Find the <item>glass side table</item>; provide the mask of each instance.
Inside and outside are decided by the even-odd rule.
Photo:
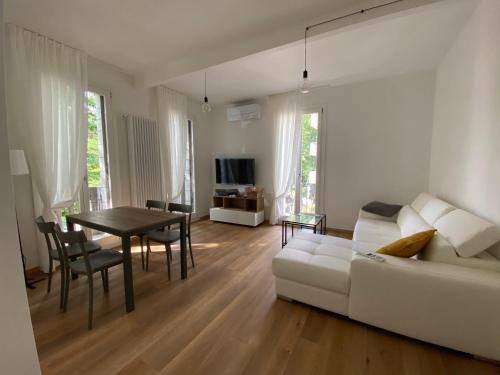
[[[300,229],[304,228],[308,228],[313,229],[313,232],[325,235],[326,233],[326,214],[296,214],[287,216],[281,218],[282,226],[282,247],[286,246],[288,239],[288,226],[292,227],[291,228],[292,238],[294,234],[294,226],[298,226]]]

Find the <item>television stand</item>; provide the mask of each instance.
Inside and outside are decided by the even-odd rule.
[[[264,197],[245,197],[213,196],[213,206],[210,210],[210,220],[215,221],[249,226],[256,227],[264,221]]]

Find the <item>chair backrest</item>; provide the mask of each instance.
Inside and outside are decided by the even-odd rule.
[[[185,234],[189,235],[190,234],[191,224],[192,206],[184,204],[176,203],[169,203],[168,206],[168,210],[169,212],[182,213],[187,214],[187,219],[188,217],[187,224],[187,233]]]
[[[60,260],[64,259],[62,254],[61,249],[58,243],[58,239],[56,235],[55,228],[55,222],[46,222],[42,216],[40,216],[35,219],[35,222],[39,230],[44,236],[46,241],[48,253],[50,258],[52,258],[52,253],[53,247],[50,238],[51,236],[56,248]]]
[[[79,246],[85,262],[87,273],[89,274],[91,273],[90,264],[88,258],[88,254],[86,250],[84,245],[87,240],[86,236],[83,230],[75,231],[63,232],[57,223],[55,226],[55,231],[59,241],[64,258],[65,263],[68,264],[70,261],[67,250],[66,245],[75,245]]]
[[[148,200],[147,199],[146,204],[147,209],[156,209],[160,210],[165,211],[166,207],[166,203],[165,201],[157,200]]]

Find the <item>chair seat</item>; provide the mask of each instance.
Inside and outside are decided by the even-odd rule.
[[[162,231],[153,231],[148,233],[147,235],[148,239],[156,242],[165,243],[170,243],[178,241],[180,238],[180,232],[178,231],[166,230]]]
[[[72,244],[66,246],[67,253],[69,258],[82,256],[83,255],[79,244]],[[88,241],[84,243],[84,247],[88,254],[89,253],[93,253],[97,251],[101,250],[101,247],[97,242],[93,241]],[[51,250],[51,254],[53,259],[58,260],[60,260],[59,257],[57,250]]]
[[[88,259],[90,264],[91,272],[93,273],[101,270],[107,268],[120,264],[123,260],[122,254],[117,251],[111,250],[102,250],[89,256]],[[87,272],[84,259],[81,258],[77,260],[70,263],[70,267],[73,272],[86,274]]]

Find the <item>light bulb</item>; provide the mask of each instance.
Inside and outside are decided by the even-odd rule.
[[[208,102],[208,98],[206,97],[205,96],[204,101],[202,105],[202,112],[211,112],[212,108],[210,104]]]
[[[308,74],[307,70],[304,70],[303,75],[303,81],[299,89],[302,94],[306,94],[309,93],[310,89],[310,85],[308,79]]]
[[[304,79],[301,85],[300,86],[300,93],[305,94],[309,93],[310,91],[310,87],[309,83],[307,79]]]

